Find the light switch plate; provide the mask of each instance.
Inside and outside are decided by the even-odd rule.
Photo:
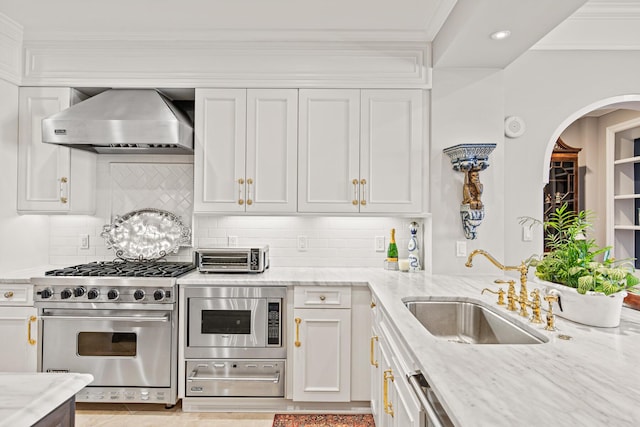
[[[298,251],[306,251],[308,248],[308,241],[307,236],[303,235],[299,235],[298,237],[297,235],[297,247]]]
[[[384,252],[385,250],[385,237],[383,236],[376,236],[375,239],[375,251],[378,252]]]
[[[532,229],[531,227],[527,225],[523,225],[522,230],[522,240],[525,241],[532,241]]]
[[[465,241],[456,241],[456,256],[459,257],[466,257],[467,255],[467,242]]]

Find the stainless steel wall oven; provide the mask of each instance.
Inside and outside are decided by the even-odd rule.
[[[186,320],[184,351],[186,361],[185,396],[230,397],[283,397],[286,351],[283,329],[284,322],[286,287],[203,286],[185,285],[182,293],[184,316]]]

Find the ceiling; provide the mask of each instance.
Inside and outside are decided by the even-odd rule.
[[[623,49],[640,50],[640,1],[633,0],[323,0],[70,0],[0,0],[0,13],[22,26],[24,41],[86,40],[148,40],[261,41],[406,41],[431,43],[433,67],[471,67],[504,68],[528,49]],[[493,41],[488,35],[498,30],[511,30],[511,38]]]

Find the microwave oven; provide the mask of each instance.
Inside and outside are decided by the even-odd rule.
[[[269,266],[269,246],[263,246],[261,247],[239,248],[199,248],[195,250],[195,261],[198,271],[205,273],[260,273],[265,271]]]

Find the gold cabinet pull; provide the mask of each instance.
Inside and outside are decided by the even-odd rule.
[[[302,320],[301,318],[295,318],[296,328],[296,333],[295,331],[296,337],[296,339],[294,344],[296,347],[300,347],[301,345],[301,343],[299,339],[299,326]]]
[[[353,198],[352,203],[354,206],[358,205],[358,180],[354,178],[352,181],[352,183],[354,187],[354,194]]]
[[[37,320],[36,316],[30,316],[28,323],[28,342],[30,345],[34,345],[36,344],[36,340],[32,338],[31,332],[32,330],[31,326],[33,322],[37,321]]]
[[[68,178],[66,177],[61,177],[60,180],[60,189],[59,187],[60,193],[60,202],[64,204],[68,203]]]
[[[249,178],[246,180],[247,184],[247,199],[246,204],[248,205],[252,205],[253,201],[252,200],[252,193],[251,186],[253,183],[253,179],[251,178]]]
[[[394,382],[394,377],[390,368],[384,371],[383,391],[383,395],[384,411],[392,417],[394,416],[393,406],[391,402],[389,402],[388,395],[388,384],[387,380]]]
[[[376,303],[372,301],[370,305],[370,306],[372,309],[376,307]]]
[[[364,206],[367,204],[366,199],[366,186],[367,182],[366,179],[361,179],[360,183],[361,185],[361,196],[360,203],[363,207]]]
[[[12,291],[8,291],[4,293],[4,297],[7,299],[12,298],[14,296],[14,292]]]
[[[244,202],[243,195],[243,188],[245,181],[243,178],[239,178],[237,181],[239,185],[238,190],[239,191],[238,202],[239,205],[243,205],[245,201]]]
[[[370,363],[371,365],[376,367],[376,369],[379,365],[378,362],[374,360],[374,345],[375,347],[374,341],[378,341],[380,337],[376,336],[372,336],[370,340]]]

